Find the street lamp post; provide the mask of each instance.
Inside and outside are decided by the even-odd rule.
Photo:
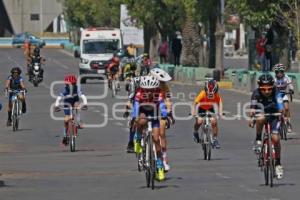
[[[40,0],[40,32],[42,35],[43,31],[43,0]]]

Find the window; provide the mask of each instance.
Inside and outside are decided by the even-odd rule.
[[[31,14],[30,16],[30,20],[33,21],[38,21],[39,19],[39,14]]]

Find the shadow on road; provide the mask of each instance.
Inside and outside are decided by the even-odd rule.
[[[0,188],[3,187],[5,187],[6,186],[4,181],[0,180]]]

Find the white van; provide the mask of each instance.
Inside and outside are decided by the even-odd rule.
[[[87,78],[95,78],[95,76],[88,77],[89,74],[102,74],[102,75],[106,74],[106,69],[105,67],[107,62],[113,57],[113,53],[117,51],[118,49],[122,49],[122,37],[120,29],[112,28],[89,28],[81,30],[80,49],[80,56],[79,71],[80,75],[86,75],[81,79],[81,83],[85,83]]]

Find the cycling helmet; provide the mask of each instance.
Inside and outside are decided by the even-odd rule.
[[[142,56],[143,59],[147,58],[148,60],[150,58],[149,55],[150,54],[144,53]]]
[[[172,79],[168,73],[163,70],[159,68],[152,68],[150,72],[152,76],[156,77],[159,81],[163,81],[166,82],[171,80]]]
[[[112,62],[118,63],[120,61],[119,57],[115,56],[112,58]]]
[[[140,83],[141,78],[139,77],[134,77],[133,80],[134,85],[137,87],[141,84]]]
[[[77,79],[75,75],[66,75],[64,79],[65,84],[73,84],[73,85],[77,83]]]
[[[265,74],[263,74],[259,77],[257,82],[260,87],[263,86],[274,86],[274,79],[272,75],[267,73]]]
[[[37,55],[41,54],[40,53],[40,50],[37,46],[34,50],[34,54]]]
[[[13,67],[11,70],[11,74],[18,73],[20,75],[22,71],[19,67]]]
[[[283,74],[285,70],[285,66],[283,64],[279,63],[275,65],[274,68],[275,73],[282,72]]]
[[[205,82],[205,92],[210,95],[215,94],[217,91],[218,93],[218,85],[216,81],[212,79],[211,79]]]
[[[159,80],[156,78],[152,76],[148,76],[150,75],[146,76],[141,76],[140,81],[140,87],[144,89],[154,89],[159,87]]]

